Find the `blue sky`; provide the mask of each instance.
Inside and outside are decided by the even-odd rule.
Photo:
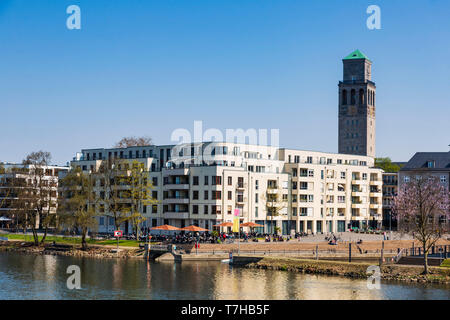
[[[337,152],[338,81],[342,78],[342,58],[358,48],[373,61],[373,79],[377,84],[377,156],[388,156],[397,161],[406,161],[417,151],[448,151],[450,107],[450,2],[446,0],[333,1],[251,0],[157,0],[85,0],[81,1],[49,0],[0,0],[0,161],[20,162],[28,152],[42,149],[52,152],[55,163],[64,164],[83,148],[110,147],[123,136],[150,135],[156,144],[169,144],[172,131],[180,127],[193,131],[193,120],[202,120],[204,128],[280,129],[280,144],[286,147],[333,152]],[[82,30],[66,29],[66,8],[73,3],[81,7]],[[368,30],[366,9],[371,3],[381,7],[382,30]]]

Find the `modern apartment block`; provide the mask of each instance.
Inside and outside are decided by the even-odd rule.
[[[43,210],[50,210],[50,213],[55,214],[57,210],[58,188],[59,176],[63,173],[68,171],[70,167],[52,166],[46,166],[37,168],[32,165],[12,164],[0,164],[0,216],[4,216],[13,220],[11,225],[16,225],[21,222],[18,214],[18,201],[21,196],[19,189],[42,190],[48,192],[48,196],[44,201],[48,204],[44,204]],[[41,228],[39,216],[36,221],[36,228]]]
[[[375,157],[375,137],[376,86],[372,79],[372,62],[362,53],[358,50],[352,53],[343,59],[343,81],[339,82],[339,153],[347,154],[364,155]]]
[[[383,175],[383,218],[382,225],[383,229],[388,230],[397,230],[397,219],[393,216],[392,212],[392,208],[394,199],[398,192],[398,172],[384,172]]]
[[[147,146],[118,149],[85,149],[73,159],[71,166],[94,172],[99,169],[102,161],[115,158],[127,162],[136,161],[143,162],[154,187],[152,196],[160,202],[148,208],[144,206],[142,214],[147,218],[143,225],[149,227],[166,224],[182,227],[192,224],[212,230],[212,225],[233,220],[234,209],[239,209],[241,222],[255,222],[265,226],[255,230],[261,232],[272,232],[276,225],[284,235],[294,231],[301,232],[343,232],[350,226],[365,226],[380,227],[382,216],[382,170],[373,168],[374,158],[363,156],[281,149],[265,146],[218,142],[206,142],[177,146]],[[111,232],[115,229],[113,221],[107,212],[99,218],[99,232]],[[277,215],[268,215],[268,202],[272,201],[275,194],[280,194],[276,197]],[[131,228],[124,225],[125,232],[131,232]]]

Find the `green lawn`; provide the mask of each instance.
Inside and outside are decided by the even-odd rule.
[[[47,236],[45,242],[51,242],[55,241],[56,243],[77,245],[81,244],[81,238],[51,236]],[[29,242],[33,241],[32,235],[28,235],[26,236],[22,234],[0,234],[0,237],[5,237],[12,240],[21,240]],[[114,240],[92,240],[88,238],[88,244],[103,245],[117,245],[117,240],[113,239]],[[134,240],[119,240],[119,246],[135,247],[139,247],[139,242]],[[42,236],[39,236],[39,242],[42,238]]]
[[[446,259],[446,261],[445,259],[441,265],[441,267],[445,267],[450,268],[450,259]]]

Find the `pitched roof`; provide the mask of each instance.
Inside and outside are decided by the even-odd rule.
[[[405,171],[415,169],[428,169],[428,163],[430,161],[434,161],[434,167],[429,169],[432,170],[442,170],[442,169],[450,171],[450,152],[418,152],[410,159],[404,167],[402,167],[401,171]]]
[[[364,54],[359,50],[356,50],[344,58],[343,60],[360,59],[366,59],[370,61],[370,59]]]

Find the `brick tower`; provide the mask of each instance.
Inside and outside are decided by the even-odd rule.
[[[371,72],[372,62],[362,53],[358,49],[343,59],[343,81],[339,81],[339,153],[348,154],[363,155],[375,157],[375,105],[376,87],[375,83],[371,81]]]

